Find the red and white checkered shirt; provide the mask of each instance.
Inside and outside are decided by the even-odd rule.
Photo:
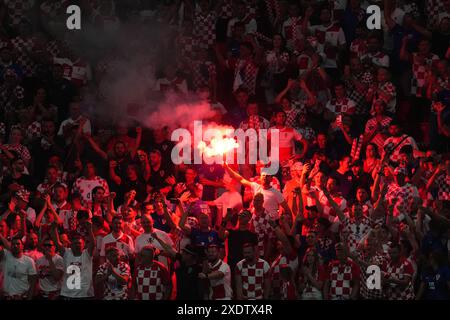
[[[11,25],[16,26],[22,22],[26,18],[28,13],[32,8],[35,4],[35,0],[3,0],[4,5],[5,5],[7,10],[8,20]]]
[[[288,265],[291,269],[294,275],[296,274],[299,264],[298,256],[295,251],[289,256],[283,255],[279,255],[274,261],[271,266],[270,273],[271,286],[272,294],[273,292],[277,298],[281,294],[282,282],[280,272],[280,265]]]
[[[422,97],[424,93],[423,91],[427,81],[428,73],[431,69],[431,68],[436,66],[436,65],[440,60],[438,56],[434,54],[430,54],[427,58],[426,56],[423,61],[419,61],[420,59],[417,53],[413,53],[413,62],[412,66],[413,76],[411,80],[411,94],[418,97]]]
[[[373,140],[369,141],[377,145],[379,152],[383,149],[386,138],[385,138],[388,131],[389,124],[390,124],[392,120],[393,119],[387,116],[385,116],[380,120],[382,121],[379,121],[375,117],[368,120],[365,127],[365,134],[368,135],[377,127],[377,123],[379,122],[382,128],[382,130],[378,132],[377,133],[372,139]]]
[[[194,37],[193,36],[181,35],[178,39],[177,44],[179,48],[182,57],[187,58],[191,58],[194,52],[194,48],[196,48],[198,44],[198,40]]]
[[[257,78],[259,70],[258,66],[255,64],[253,60],[245,60],[239,59],[234,63],[229,60],[228,63],[229,67],[234,70],[234,75],[233,90],[236,90],[242,87],[243,88],[247,89],[250,95],[254,95],[256,92],[256,86]]]
[[[358,265],[349,258],[345,263],[341,263],[341,261],[337,260],[331,261],[329,265],[327,274],[330,282],[330,291],[329,293],[332,300],[349,300],[352,293],[352,286],[356,281],[360,281],[360,269]]]
[[[350,98],[343,98],[345,99],[336,100],[338,99],[333,99],[327,103],[326,108],[332,112],[337,115],[341,114],[345,114],[349,115],[353,114],[356,110],[356,105],[354,101],[349,99]]]
[[[110,275],[107,280],[105,284],[103,299],[106,300],[126,300],[128,297],[127,291],[128,287],[127,284],[123,285],[119,284],[114,276]],[[128,264],[122,261],[119,261],[117,266],[113,267],[115,272],[122,276],[130,277],[130,268]],[[108,266],[105,262],[104,264],[100,265],[97,272],[97,275],[103,276],[107,274],[108,270]]]
[[[137,300],[163,300],[165,287],[169,285],[171,281],[169,272],[165,266],[157,261],[153,261],[153,263],[151,267],[139,265],[135,270],[133,280],[136,287],[137,295]]]
[[[415,296],[412,282],[412,278],[414,273],[414,269],[412,265],[409,261],[405,259],[398,264],[394,265],[392,261],[388,261],[382,270],[386,273],[384,277],[393,277],[397,279],[402,280],[409,278],[410,280],[407,286],[403,288],[393,283],[385,285],[383,289],[386,299],[391,300],[413,300]]]
[[[355,219],[351,218],[345,217],[344,221],[341,221],[342,224],[341,229],[341,235],[343,240],[344,238],[348,246],[350,252],[355,251],[361,241],[371,230],[371,221],[367,217],[363,217],[358,223]]]
[[[403,139],[406,135],[403,135],[399,137],[394,137],[392,136],[386,139],[383,146],[383,151],[389,145],[388,149],[395,147],[402,140],[404,141],[392,152],[390,158],[391,161],[397,163],[400,159],[400,151],[402,147],[407,145],[411,145],[414,150],[417,150],[418,148],[414,138],[410,137],[409,137],[404,140]]]
[[[223,273],[224,277],[220,279],[213,280],[209,280],[210,292],[209,296],[210,300],[232,300],[231,277],[231,272],[230,268],[228,264],[219,259],[214,265],[209,264],[211,272],[215,271],[219,271]]]
[[[88,207],[92,207],[92,190],[96,187],[100,187],[104,188],[105,192],[105,196],[109,195],[109,188],[108,184],[106,180],[98,176],[91,180],[86,179],[86,177],[82,176],[77,179],[74,184],[72,190],[73,193],[79,193],[82,198],[82,202],[83,206]]]
[[[416,186],[408,183],[402,186],[400,186],[395,183],[391,183],[388,187],[387,193],[385,197],[388,203],[391,204],[395,198],[399,199],[395,205],[393,215],[396,217],[402,213],[405,214],[410,214],[411,212],[415,197],[419,197],[419,193]]]
[[[193,80],[194,88],[198,88],[202,86],[211,86],[212,82],[216,79],[216,66],[213,62],[209,61],[197,61],[192,61],[193,73]]]
[[[369,87],[373,84],[374,80],[373,76],[368,70],[357,75],[352,75],[353,80],[355,80],[362,84],[366,86],[363,90],[359,91],[357,89],[354,85],[353,81],[347,80],[345,82],[345,86],[348,98],[355,102],[356,106],[355,114],[359,115],[363,114],[367,114],[368,110],[367,111],[366,95]]]
[[[270,224],[271,219],[269,213],[265,210],[264,214],[257,215],[255,212],[254,207],[252,210],[252,216],[251,225],[252,231],[256,233],[258,241],[258,246],[257,244],[258,252],[258,256],[263,257],[265,253],[265,248],[264,244],[266,239],[272,239],[274,236],[274,232],[272,227]]]
[[[18,154],[23,160],[27,162],[31,160],[31,155],[27,147],[21,144],[13,144],[15,145],[9,144],[4,145],[4,146],[8,151],[12,151]]]
[[[359,259],[369,265],[375,265],[381,268],[385,265],[388,258],[386,254],[382,251],[378,252],[371,256],[364,250],[360,248],[356,253]],[[378,300],[383,298],[383,293],[382,289],[374,289],[376,288],[371,289],[367,288],[367,279],[369,275],[365,272],[361,272],[361,280],[360,293],[363,298],[367,300]]]
[[[301,17],[289,17],[283,24],[282,26],[281,33],[284,38],[285,38],[287,46],[290,50],[295,48],[295,42],[300,40],[301,36],[302,36],[301,32],[303,20]]]
[[[197,11],[194,16],[194,29],[193,31],[194,35],[198,40],[198,44],[201,46],[205,46],[208,48],[212,46],[215,42],[216,38],[216,23],[217,17],[214,12],[207,12],[206,14],[199,11]]]
[[[389,82],[379,83],[377,88],[374,94],[372,103],[371,114],[374,115],[374,104],[377,100],[381,100],[385,102],[387,104],[386,111],[388,112],[395,113],[396,111],[396,98],[397,96],[396,89],[395,85],[391,82],[387,81]]]
[[[23,37],[17,37],[11,40],[12,45],[18,54],[16,57],[16,61],[22,68],[23,72],[26,77],[30,77],[34,75],[36,65],[29,55],[29,53],[33,51],[35,44],[33,38],[25,39],[21,38]]]
[[[445,12],[447,11],[445,5],[446,0],[426,0],[426,17],[428,20],[428,27],[432,29],[434,29],[438,26],[440,13]]]
[[[436,180],[436,184],[438,187],[438,194],[437,199],[441,201],[447,200],[448,202],[450,199],[450,175],[442,174]]]
[[[255,264],[251,265],[244,259],[237,263],[236,268],[236,274],[240,276],[242,280],[242,291],[244,299],[249,300],[260,300],[264,298],[264,281],[269,275],[270,266],[265,260],[258,258]]]

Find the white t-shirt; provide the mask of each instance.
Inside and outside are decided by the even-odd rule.
[[[243,209],[242,197],[240,193],[236,191],[226,191],[219,197],[213,201],[216,206],[220,209],[222,210],[222,217],[225,217],[227,209],[228,208],[230,208],[235,209],[239,211]]]
[[[251,186],[253,196],[258,193],[262,193],[264,197],[264,202],[263,206],[268,212],[271,219],[274,220],[279,219],[280,215],[279,210],[279,206],[284,200],[283,196],[281,192],[272,187],[266,190],[258,183],[252,181]]]
[[[163,248],[158,241],[151,236],[151,234],[144,233],[135,238],[136,245],[135,249],[138,254],[144,246],[150,245],[154,246],[157,250],[163,251]],[[154,228],[154,231],[161,240],[173,247],[174,247],[174,243],[170,237],[166,232]],[[157,261],[163,263],[168,269],[169,265],[168,258],[162,255],[158,256]]]
[[[29,257],[33,259],[34,263],[35,262],[43,256],[43,253],[39,251],[36,249],[32,250],[28,250],[24,251],[24,254]]]
[[[42,291],[47,292],[52,292],[57,291],[61,289],[61,278],[59,281],[55,281],[51,275],[51,273],[48,260],[44,255],[36,261],[36,266],[39,277],[39,287]],[[63,258],[59,255],[55,254],[52,259],[55,265],[56,269],[64,271],[64,262]]]
[[[12,253],[5,249],[4,251],[3,266],[4,282],[3,284],[4,294],[8,296],[17,295],[21,295],[27,293],[29,289],[29,285],[28,276],[35,275],[37,274],[36,268],[33,259],[23,254],[20,258],[14,257]]]
[[[231,275],[231,270],[228,264],[220,260],[214,265],[209,264],[210,269],[216,271],[222,272],[224,275],[224,277],[220,279],[213,280],[209,280],[210,284],[210,289],[209,297],[211,300],[214,299],[213,292],[212,288],[220,286],[224,287],[225,294],[225,298],[215,298],[215,300],[231,300],[232,298]],[[217,270],[217,267],[220,263],[220,266]]]
[[[104,257],[105,255],[105,248],[112,246],[116,247],[117,248],[128,258],[133,255],[135,251],[134,244],[134,243],[131,237],[124,233],[120,233],[122,234],[117,238],[114,238],[113,234],[111,233],[110,233],[103,238],[101,249],[100,252],[100,256]]]
[[[61,291],[61,296],[72,298],[81,298],[92,297],[94,296],[92,276],[92,257],[86,248],[80,256],[74,256],[71,249],[67,248],[65,251],[63,259],[64,263],[64,273]],[[79,266],[80,285],[77,289],[76,270],[71,270],[69,266]]]

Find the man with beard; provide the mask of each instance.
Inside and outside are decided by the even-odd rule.
[[[400,159],[400,151],[403,146],[410,145],[413,149],[413,155],[416,156],[419,151],[416,142],[413,137],[407,135],[402,133],[402,129],[399,123],[392,121],[389,125],[388,132],[389,130],[390,137],[385,140],[383,147],[383,158],[387,152],[390,154],[389,159],[393,165],[397,165]]]
[[[220,250],[218,246],[214,244],[210,244],[207,249],[206,253],[207,257],[207,263],[204,263],[202,272],[198,274],[199,279],[204,280],[208,285],[209,289],[208,296],[207,295],[208,300],[231,300],[232,296],[231,279],[231,274],[230,267],[223,261],[219,257]]]
[[[21,239],[15,238],[9,243],[4,237],[0,235],[0,241],[3,245],[3,247],[0,251],[0,262],[3,262],[4,280],[4,292],[7,300],[23,300],[27,299],[29,300],[33,299],[35,291],[35,287],[37,279],[37,273],[34,261],[23,253],[23,244]]]
[[[135,251],[134,243],[131,237],[123,232],[123,218],[120,216],[116,216],[112,219],[111,226],[111,232],[103,238],[102,242],[102,246],[100,252],[100,261],[104,263],[105,259],[106,249],[110,247],[116,247],[123,252],[125,262],[126,261],[132,261]]]
[[[151,170],[149,182],[150,186],[156,191],[158,190],[164,194],[170,191],[172,187],[176,183],[175,179],[167,179],[173,176],[173,171],[171,167],[162,163],[162,157],[161,153],[158,149],[154,149],[154,150],[150,152],[150,162]]]
[[[239,300],[260,300],[265,299],[266,301],[269,297],[271,287],[269,274],[270,266],[265,260],[258,258],[255,245],[251,243],[245,243],[242,247],[244,259],[237,263],[236,268],[235,284],[236,290],[236,298]]]
[[[52,228],[52,236],[53,240],[56,245],[58,250],[63,258],[64,264],[64,274],[62,283],[61,294],[62,297],[67,300],[88,299],[94,297],[93,282],[92,276],[93,255],[95,247],[95,239],[92,230],[92,225],[89,221],[85,221],[85,229],[87,230],[86,245],[84,239],[81,235],[76,234],[72,237],[72,241],[69,248],[66,248],[60,241],[59,235],[55,227]],[[76,275],[80,275],[80,288],[75,290],[73,287],[74,283],[73,276]]]

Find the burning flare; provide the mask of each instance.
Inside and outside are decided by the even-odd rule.
[[[239,145],[234,138],[230,138],[230,133],[234,132],[234,129],[219,127],[212,128],[217,132],[210,140],[209,144],[204,141],[200,141],[197,147],[200,151],[208,157],[213,157],[219,155],[224,155],[234,149],[238,149]]]

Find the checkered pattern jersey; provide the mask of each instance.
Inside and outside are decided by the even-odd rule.
[[[12,38],[11,43],[18,54],[16,58],[16,62],[23,68],[24,75],[27,77],[31,77],[34,73],[36,65],[30,57],[28,53],[33,51],[34,46],[34,42],[32,38],[26,39],[26,40],[21,37],[17,37],[13,39]]]
[[[334,99],[328,102],[326,107],[332,112],[336,114],[353,114],[356,110],[356,105],[354,101],[348,98],[345,98],[340,100]]]
[[[382,289],[376,290],[378,289],[367,289],[367,279],[369,275],[365,272],[361,272],[361,278],[360,293],[362,297],[367,300],[378,300],[383,299],[383,293]],[[370,256],[363,250],[357,250],[356,254],[357,254],[359,259],[365,262],[370,265],[375,265],[380,267],[380,269],[386,264],[387,260],[387,255],[383,252],[377,252],[374,256]]]
[[[354,79],[360,83],[366,85],[366,89],[362,91],[358,91],[351,81],[347,80],[345,82],[346,91],[349,99],[355,101],[356,107],[355,114],[359,115],[363,114],[367,114],[366,105],[366,95],[369,87],[373,84],[374,80],[373,75],[368,71],[367,71],[355,76],[354,75]]]
[[[386,199],[389,204],[392,203],[393,199],[398,198],[398,200],[394,208],[393,215],[396,217],[402,213],[407,214],[411,213],[414,200],[414,197],[419,197],[419,193],[416,186],[412,185],[408,183],[401,187],[394,183],[393,183],[388,186],[388,190],[386,195]]]
[[[192,57],[193,53],[194,53],[194,49],[197,46],[198,42],[196,38],[192,36],[183,35],[178,38],[177,44],[179,48],[182,57],[189,58],[187,57]]]
[[[292,252],[290,256],[280,255],[275,259],[271,266],[270,273],[271,289],[277,297],[281,292],[282,286],[282,282],[280,272],[280,265],[286,264],[290,267],[294,274],[296,274],[299,264],[298,257],[296,253]]]
[[[390,161],[397,163],[400,159],[400,151],[403,146],[408,145],[412,145],[413,149],[417,149],[417,145],[413,137],[408,137],[393,151],[390,157]],[[385,140],[382,151],[384,148],[390,145],[393,147],[397,145],[405,136],[403,135],[399,137],[390,137]]]
[[[236,268],[236,274],[240,276],[242,280],[242,290],[244,299],[249,300],[260,300],[264,298],[264,281],[269,275],[270,266],[266,261],[262,259],[258,259],[254,265],[250,265],[245,259],[237,263]]]
[[[387,104],[386,111],[391,113],[395,113],[396,111],[396,98],[397,94],[396,92],[396,88],[394,84],[390,82],[384,82],[386,83],[382,83],[378,84],[378,87],[374,94],[373,101],[371,109],[371,114],[375,115],[374,114],[374,103],[378,100],[382,100]]]
[[[251,225],[257,236],[258,242],[258,249],[259,257],[263,257],[265,252],[264,244],[266,239],[272,239],[274,236],[273,229],[270,224],[270,216],[267,212],[263,215],[256,215],[253,208],[253,211]]]
[[[170,281],[170,275],[166,267],[162,264],[156,261],[154,261],[151,267],[146,267],[141,265],[136,268],[134,275],[133,280],[137,290],[137,300],[163,300],[165,286],[169,285]]]
[[[283,23],[281,32],[284,38],[286,39],[287,47],[291,49],[295,48],[295,42],[298,41],[301,34],[302,18],[300,17],[290,17]]]
[[[280,53],[277,53],[273,50],[271,50],[266,52],[265,56],[267,64],[267,69],[270,73],[274,74],[278,74],[284,72],[286,69],[287,64],[289,63],[290,57],[288,52],[284,51]]]
[[[450,175],[442,174],[436,180],[436,184],[438,187],[438,200],[450,200]]]
[[[107,280],[105,286],[103,300],[126,300],[128,296],[127,292],[128,286],[126,285],[119,285],[114,277],[110,275]],[[130,269],[129,265],[122,261],[121,260],[115,268],[114,266],[114,271],[120,275],[130,277]],[[97,272],[97,275],[103,275],[107,274],[108,267],[106,263],[100,265]]]
[[[351,219],[347,217],[342,222],[342,226],[341,233],[342,239],[346,239],[347,244],[350,252],[355,251],[359,243],[367,234],[371,229],[371,223],[369,219],[365,217],[359,222],[361,223],[356,223],[354,219]]]
[[[195,88],[198,88],[202,86],[210,86],[210,85],[216,78],[216,67],[214,63],[210,61],[193,61],[193,83]]]
[[[426,16],[428,20],[428,27],[431,28],[437,27],[439,22],[439,14],[443,12],[446,12],[445,4],[445,0],[426,0]]]
[[[32,8],[35,3],[35,0],[3,0],[3,2],[6,8],[9,22],[11,25],[16,26],[21,23],[24,18],[26,18],[27,11],[28,11]]]
[[[288,111],[284,111],[286,112],[286,124],[284,124],[288,127],[296,127],[297,125],[297,121],[298,117],[302,112],[302,110],[297,108],[290,108],[292,109]]]
[[[403,280],[407,277],[413,278],[414,270],[412,264],[407,260],[403,260],[399,265],[395,265],[389,260],[382,270],[386,273],[386,277],[394,277],[398,279]],[[406,288],[401,288],[396,285],[386,285],[383,289],[386,299],[391,300],[413,300],[415,296],[414,295],[414,291],[412,281],[410,281]]]
[[[430,56],[424,59],[424,63],[420,63],[418,57],[417,53],[413,53],[413,63],[412,68],[413,72],[413,76],[411,80],[411,94],[420,97],[423,95],[423,89],[426,85],[426,82],[428,75],[429,70],[436,65],[436,63],[440,60],[438,56],[434,54],[430,54]]]
[[[28,161],[31,159],[31,155],[28,149],[28,148],[21,144],[11,145],[12,144],[7,144],[3,146],[9,151],[13,151],[17,153],[24,161]]]
[[[217,18],[214,12],[209,12],[206,14],[200,12],[196,12],[194,18],[194,36],[199,40],[198,43],[203,45],[207,45],[208,48],[212,46],[215,42],[216,38],[216,20]]]
[[[236,90],[242,87],[248,90],[250,94],[255,94],[256,90],[256,83],[259,69],[257,65],[252,61],[247,61],[239,59],[236,63],[234,70],[234,82],[233,89]]]
[[[226,283],[229,282],[230,278],[224,277],[221,279],[213,280],[209,280],[210,292],[210,296],[209,296],[211,300],[218,300],[229,299],[231,294],[230,290],[231,286],[231,283]],[[229,265],[220,260],[214,265],[209,264],[210,269],[212,272],[219,271],[225,274],[231,273]]]
[[[328,275],[330,283],[330,295],[331,299],[336,300],[347,300],[350,298],[352,291],[352,285],[354,281],[360,281],[360,268],[350,258],[344,263],[342,263],[338,260],[331,261],[328,267]]]
[[[315,138],[316,140],[316,132],[310,127],[300,128],[296,127],[298,128],[295,128],[302,136],[306,140],[310,142],[314,141]]]
[[[379,151],[383,150],[383,147],[385,142],[385,138],[382,134],[378,133],[372,138],[371,142],[377,145]],[[376,118],[372,118],[367,121],[365,128],[365,134],[368,134],[373,131],[376,127],[378,122]],[[386,132],[387,134],[387,130],[389,125],[392,120],[392,118],[385,116],[380,122],[381,125],[383,129],[382,131]]]

